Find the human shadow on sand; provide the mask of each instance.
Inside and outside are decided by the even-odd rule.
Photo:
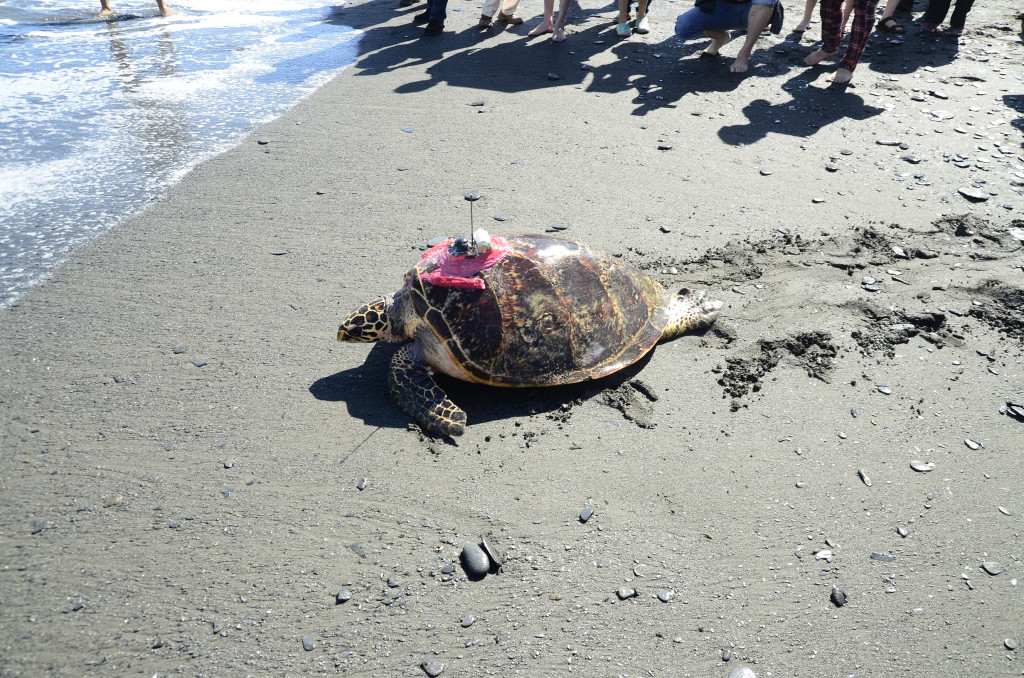
[[[567,419],[573,407],[607,390],[614,390],[635,378],[651,359],[654,349],[634,364],[602,379],[563,386],[516,388],[505,388],[465,382],[435,373],[436,381],[454,403],[466,411],[469,426],[497,420],[527,418],[536,415],[552,415],[555,420]],[[362,420],[369,427],[406,428],[413,422],[391,399],[388,393],[387,371],[392,356],[397,348],[394,344],[378,343],[373,346],[363,364],[319,379],[308,388],[317,401],[345,402],[349,416]]]

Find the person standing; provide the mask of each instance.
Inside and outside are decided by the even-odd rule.
[[[836,71],[830,79],[832,85],[846,87],[851,80],[853,73],[863,52],[874,22],[874,16],[877,0],[854,0],[854,15],[847,49],[839,63]],[[838,53],[842,34],[842,0],[820,0],[820,13],[822,25],[822,47],[805,57],[805,65],[814,66],[823,60]]]
[[[928,5],[921,24],[921,31],[927,33],[935,33],[944,20],[951,4],[951,0],[929,0]],[[956,0],[946,34],[957,38],[963,34],[966,17],[973,5],[973,0]]]
[[[570,0],[559,0],[559,12],[557,20],[554,20],[554,0],[544,0],[544,11],[542,22],[528,33],[528,37],[534,37],[548,33],[552,33],[552,42],[561,42],[566,40],[566,36],[564,31]]]

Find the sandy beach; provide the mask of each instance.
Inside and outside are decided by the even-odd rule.
[[[0,318],[0,676],[160,676],[437,675],[726,676],[744,667],[760,676],[1021,676],[1024,402],[1024,46],[1011,2],[976,2],[963,39],[919,36],[913,24],[902,39],[875,33],[847,91],[827,90],[828,67],[802,66],[821,29],[815,22],[800,43],[788,35],[802,8],[787,5],[787,30],[761,40],[744,77],[728,73],[737,40],[717,59],[697,58],[706,41],[679,44],[671,28],[687,3],[654,0],[649,36],[614,37],[614,5],[572,5],[565,44],[525,36],[540,20],[540,4],[520,7],[525,25],[478,30],[479,5],[450,4],[445,34],[426,39],[410,18],[424,6],[362,1],[336,9],[333,21],[365,31],[355,65],[234,149],[199,166],[146,212],[88,244]],[[496,233],[560,232],[634,264],[667,287],[705,288],[725,305],[712,329],[659,345],[640,365],[605,380],[567,388],[508,390],[445,382],[449,395],[469,413],[467,433],[456,440],[426,436],[388,397],[385,376],[393,345],[338,344],[336,327],[348,312],[377,295],[394,291],[434,236],[469,234],[467,191],[477,189],[473,223]],[[459,554],[484,536],[505,565],[482,578],[468,578]]]

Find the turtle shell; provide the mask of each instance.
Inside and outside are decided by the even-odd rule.
[[[427,256],[407,274],[406,281],[415,314],[426,325],[453,363],[465,371],[465,378],[483,383],[507,386],[524,386],[566,384],[602,377],[630,365],[647,353],[660,339],[668,321],[666,289],[638,270],[580,243],[543,235],[508,235],[508,255],[476,275],[485,281],[482,289],[434,285],[423,278],[438,269],[437,257]]]

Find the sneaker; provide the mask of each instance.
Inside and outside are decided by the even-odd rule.
[[[650,31],[648,18],[646,16],[637,20],[636,27],[636,32],[640,34],[648,34]]]
[[[957,27],[951,26],[945,31],[945,35],[953,37],[961,37],[964,32],[964,27]]]
[[[430,19],[430,14],[429,10],[417,14],[413,16],[413,24],[418,25],[427,23]]]
[[[425,27],[424,31],[424,35],[438,35],[442,33],[444,26],[444,21],[430,20]]]
[[[928,22],[922,22],[920,25],[920,31],[923,33],[936,33],[938,30],[938,25]]]
[[[628,22],[624,22],[616,26],[616,33],[618,37],[622,38],[626,38],[631,36],[632,32],[631,28]]]

